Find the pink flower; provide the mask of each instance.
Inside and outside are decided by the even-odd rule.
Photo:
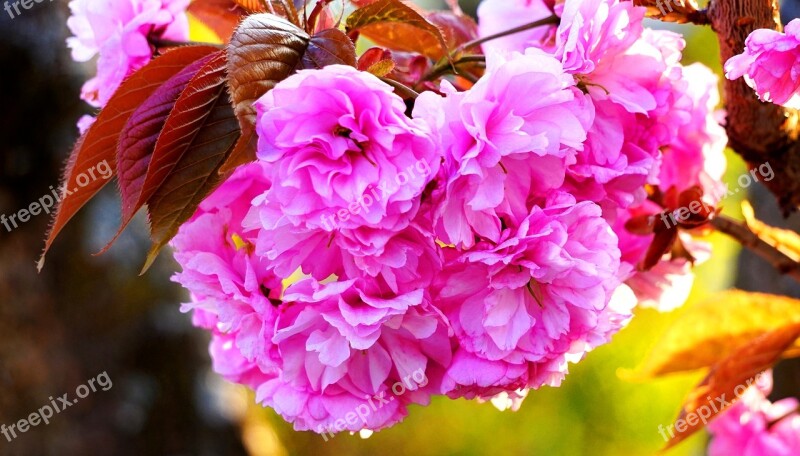
[[[369,286],[398,293],[427,288],[441,268],[441,261],[439,248],[429,230],[412,221],[409,226],[397,232],[375,230],[370,241],[359,236],[362,231],[341,230],[333,234],[324,230],[292,225],[282,214],[275,203],[268,200],[267,194],[254,199],[252,209],[245,221],[245,226],[257,234],[255,253],[270,261],[270,266],[278,276],[286,278],[299,269],[320,281],[334,275],[343,279],[370,277]],[[371,242],[379,237],[381,241],[374,247]]]
[[[680,68],[680,78],[670,82],[675,87],[671,106],[658,116],[664,122],[673,122],[677,127],[674,132],[663,132],[667,137],[674,136],[667,146],[662,147],[663,155],[658,177],[658,186],[663,194],[673,188],[680,193],[696,185],[704,190],[703,200],[710,205],[716,205],[724,193],[724,186],[721,181],[726,165],[724,150],[727,143],[727,136],[717,120],[715,109],[719,101],[716,76],[707,68],[699,64]],[[638,271],[637,267],[645,257],[646,251],[653,239],[652,235],[644,236],[631,233],[625,228],[625,223],[633,216],[654,216],[656,225],[663,223],[670,227],[675,225],[674,221],[660,214],[665,209],[650,201],[646,201],[641,204],[619,212],[614,228],[620,239],[623,263],[623,277],[635,293],[642,306],[656,308],[661,311],[669,311],[681,306],[688,298],[693,282],[692,264],[685,259],[672,259],[666,257],[649,271]],[[693,240],[689,233],[681,232],[679,241],[695,259],[695,265],[704,262],[710,255],[710,245],[704,242]]]
[[[376,246],[385,241],[385,233],[400,231],[406,227],[418,209],[420,196],[437,171],[441,160],[429,128],[424,122],[406,117],[404,103],[391,87],[374,76],[347,66],[333,65],[320,70],[303,71],[283,81],[256,102],[259,159],[269,164],[274,185],[267,196],[292,226],[323,230],[327,232],[346,231],[357,233],[367,243]]]
[[[254,163],[240,168],[201,204],[194,216],[182,226],[172,242],[175,258],[183,270],[172,278],[188,289],[193,295],[193,302],[184,306],[184,310],[198,309],[213,317],[214,327],[222,333],[234,336],[237,348],[242,355],[252,362],[258,362],[266,368],[271,362],[266,344],[278,313],[276,307],[282,292],[281,280],[271,272],[267,261],[254,253],[254,234],[245,232],[241,222],[250,209],[250,200],[268,189],[270,184],[265,172],[266,164]]]
[[[412,403],[427,404],[431,394],[438,391],[444,367],[450,364],[451,348],[444,319],[430,304],[426,293],[421,290],[386,298],[368,294],[361,290],[361,281],[333,282],[323,286],[308,278],[288,288],[272,341],[280,354],[281,375],[266,382],[257,389],[257,399],[277,411],[298,430],[313,430],[320,433],[382,429],[399,421],[407,414],[407,406]]]
[[[659,149],[653,145],[643,144],[649,140],[647,127],[650,122],[645,115],[630,113],[624,107],[609,100],[600,100],[593,103],[596,115],[594,123],[588,131],[588,138],[583,147],[577,154],[574,163],[568,167],[563,189],[575,195],[578,199],[597,202],[609,214],[613,214],[615,209],[629,207],[644,200],[646,195],[644,186],[648,183],[654,183],[658,167]]]
[[[639,39],[643,29],[642,22],[646,8],[634,6],[632,2],[616,0],[565,0],[556,37],[556,45],[555,56],[561,60],[568,72],[576,74],[589,74],[594,72],[608,59],[613,59],[627,50]]]
[[[673,186],[681,192],[697,185],[703,189],[705,198],[710,204],[716,204],[724,194],[722,180],[727,164],[724,152],[727,142],[727,136],[724,129],[719,122],[716,108],[720,100],[718,89],[718,78],[710,69],[701,64],[698,63],[682,68],[682,80],[686,82],[683,92],[690,103],[688,110],[690,115],[689,121],[680,125],[675,138],[665,150],[659,176],[659,186],[664,192]]]
[[[800,414],[798,414],[798,399],[788,398],[772,403],[766,397],[772,389],[772,375],[770,370],[761,375],[765,382],[763,386],[751,386],[732,407],[725,411],[707,426],[712,438],[708,452],[709,456],[726,456],[734,454],[744,456],[792,456],[800,453]]]
[[[79,131],[81,135],[85,133],[91,126],[95,122],[96,118],[90,115],[83,115],[79,120],[77,124]]]
[[[484,0],[479,3],[477,12],[479,28],[479,36],[485,37],[536,21],[554,15],[554,5],[552,0]],[[551,39],[555,28],[554,24],[535,28],[488,41],[482,45],[484,52],[523,52],[527,49],[533,47],[545,48]]]
[[[564,11],[577,8],[575,22],[562,22],[559,30],[560,48],[565,64],[585,85],[596,111],[595,121],[589,131],[585,146],[578,152],[575,164],[569,167],[564,189],[582,200],[595,201],[603,207],[606,215],[613,218],[616,208],[626,208],[642,202],[645,197],[644,185],[657,183],[662,148],[674,139],[679,125],[688,121],[688,116],[681,111],[682,89],[677,85],[681,79],[680,59],[683,42],[678,34],[641,28],[642,10],[628,2],[599,0],[584,3],[579,7],[567,4]],[[631,41],[627,36],[637,36],[639,40]],[[637,68],[636,73],[630,73],[627,68]]]
[[[185,12],[190,0],[72,0],[69,5],[72,14],[67,23],[73,35],[66,42],[71,49],[74,61],[85,62],[99,54],[97,65],[97,76],[86,82],[82,91],[82,98],[94,107],[102,107],[107,103],[124,78],[143,66],[152,59],[153,49],[150,43],[154,39],[184,41],[188,40],[188,19]]]
[[[794,19],[786,25],[784,33],[766,29],[754,30],[746,39],[744,52],[729,59],[724,66],[726,77],[731,80],[744,76],[747,84],[756,91],[761,100],[778,104],[795,109],[800,108],[800,97],[798,93],[800,89],[800,20]]]
[[[438,134],[445,157],[441,186],[435,194],[434,220],[437,236],[446,243],[469,248],[475,243],[475,235],[497,241],[501,230],[500,214],[512,214],[516,217],[525,217],[529,210],[527,199],[529,195],[541,196],[562,185],[567,164],[574,160],[575,150],[582,147],[593,113],[586,97],[575,87],[573,77],[564,73],[558,61],[538,50],[532,49],[525,54],[513,54],[507,59],[498,54],[489,55],[488,73],[467,92],[459,93],[447,83],[443,84],[444,98],[429,91],[422,94],[416,102],[414,117],[426,120]]]
[[[235,333],[224,333],[217,330],[212,330],[212,338],[208,348],[212,361],[212,367],[215,372],[230,382],[243,385],[254,390],[277,376],[277,372],[269,369],[262,370],[257,363],[244,357],[237,346]],[[195,312],[203,312],[199,310]]]
[[[450,363],[452,349],[445,317],[432,305],[426,289],[441,266],[436,245],[415,224],[388,240],[383,256],[342,258],[343,274],[359,277],[321,285],[313,279],[305,279],[285,291],[268,258],[259,254],[260,231],[248,229],[242,222],[271,188],[269,175],[273,165],[258,162],[241,167],[201,204],[196,214],[182,227],[173,242],[175,257],[184,270],[173,278],[192,292],[192,302],[183,307],[194,312],[194,324],[212,331],[210,350],[215,371],[229,380],[256,389],[258,401],[275,409],[299,430],[313,430],[320,433],[380,429],[402,420],[410,403],[426,404],[431,394],[439,393],[444,370]],[[390,286],[404,291],[391,293]]]
[[[608,306],[612,295],[618,284],[619,252],[616,238],[595,204],[588,202],[578,203],[568,194],[553,195],[542,207],[534,206],[528,216],[503,231],[497,242],[480,242],[471,250],[461,253],[450,250],[445,270],[436,286],[435,301],[450,320],[460,346],[445,379],[444,389],[449,395],[488,398],[502,392],[559,384],[566,374],[568,361],[577,362],[590,350],[606,342],[629,318],[630,308]]]
[[[661,207],[651,201],[645,201],[643,204],[626,210],[619,210],[613,228],[619,238],[622,262],[619,276],[634,293],[639,305],[643,307],[654,308],[662,312],[668,312],[682,306],[689,297],[694,281],[693,267],[703,263],[710,258],[711,246],[706,242],[694,239],[690,233],[684,231],[678,233],[678,241],[696,259],[694,264],[683,258],[672,259],[666,254],[652,269],[644,271],[639,268],[654,237],[653,235],[642,235],[630,232],[625,226],[630,218],[640,216],[651,216],[655,224],[672,223],[669,219],[660,215]]]

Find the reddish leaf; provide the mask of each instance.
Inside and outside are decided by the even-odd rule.
[[[298,66],[295,70],[306,69],[315,69],[322,68],[329,65],[340,64],[352,66],[356,66],[356,54],[354,44],[347,35],[337,29],[328,29],[319,32],[311,37],[307,48]]]
[[[343,32],[333,29],[323,31],[312,37],[285,19],[269,14],[258,14],[249,16],[243,21],[234,34],[228,47],[228,74],[230,91],[235,112],[242,130],[242,143],[234,155],[237,162],[246,162],[255,158],[254,138],[255,110],[252,104],[281,81],[299,69],[318,68],[333,64],[342,64],[355,66],[356,58],[354,45]]]
[[[266,10],[264,6],[264,0],[234,0],[234,4],[235,3],[249,13],[265,12]]]
[[[251,128],[248,132],[242,133],[230,156],[219,170],[220,175],[227,175],[237,168],[238,166],[252,162],[256,160],[257,137],[254,130]]]
[[[652,269],[660,260],[664,254],[671,251],[678,237],[678,231],[676,227],[656,232],[652,242],[641,265],[641,269],[646,271]]]
[[[39,271],[43,267],[46,254],[56,237],[73,216],[110,180],[96,179],[81,187],[77,180],[80,175],[104,161],[116,173],[116,154],[118,138],[130,115],[161,85],[188,65],[217,49],[209,46],[186,46],[176,48],[153,60],[124,81],[90,128],[77,143],[71,154],[61,187],[72,191],[61,200],[45,243],[44,251],[38,265]]]
[[[411,87],[416,86],[426,73],[427,74],[431,68],[431,62],[428,58],[418,54],[403,52],[393,52],[392,57],[395,67],[389,76],[389,78],[397,81]],[[429,90],[438,90],[438,86],[431,86]]]
[[[189,5],[187,11],[193,16],[212,30],[223,42],[228,42],[235,29],[246,13],[245,9],[238,5],[235,0],[194,0]]]
[[[433,11],[426,15],[427,20],[436,26],[441,30],[447,46],[452,49],[478,38],[478,24],[470,17],[463,14],[459,14],[449,11]]]
[[[350,0],[350,2],[354,4],[356,7],[361,8],[365,6],[376,2],[380,0]]]
[[[392,53],[388,50],[377,47],[373,47],[364,52],[359,59],[357,64],[358,70],[366,71],[380,77],[385,77],[394,70],[395,64],[392,58]]]
[[[657,223],[661,223],[659,219],[661,214],[643,214],[631,217],[625,224],[624,226],[626,230],[634,234],[641,235],[648,235],[654,232]]]
[[[160,87],[131,115],[120,136],[117,155],[118,180],[122,202],[122,222],[115,236],[99,254],[104,253],[115,241],[146,201],[142,194],[146,174],[157,140],[172,109],[180,95],[192,78],[215,54],[211,54],[202,58],[185,68]]]
[[[800,335],[800,322],[769,332],[736,349],[727,357],[713,367],[705,379],[694,389],[685,402],[676,422],[674,435],[668,427],[671,437],[664,449],[670,448],[689,437],[703,427],[706,421],[715,417],[729,406],[719,401],[730,402],[743,393],[745,389],[759,373],[771,367]],[[704,416],[703,420],[698,418]]]
[[[392,54],[389,50],[378,47],[372,47],[362,53],[357,62],[357,68],[362,71],[366,71],[370,67],[384,60],[392,60]]]
[[[225,74],[226,60],[224,52],[220,51],[195,75],[177,101],[165,124],[164,131],[158,139],[143,187],[142,196],[147,199],[153,245],[145,267],[145,271],[155,258],[158,252],[177,232],[180,225],[191,217],[200,203],[220,181],[218,170],[229,156],[239,136],[239,127],[225,89]]]
[[[419,53],[436,60],[448,54],[448,47],[441,30],[424,16],[408,5],[399,0],[381,0],[369,4],[355,11],[347,18],[346,27],[348,33],[356,31],[381,46],[400,51]]]

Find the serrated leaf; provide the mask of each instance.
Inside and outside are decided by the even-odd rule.
[[[45,248],[37,266],[40,271],[43,266],[46,254],[55,239],[72,217],[93,197],[101,190],[110,179],[98,179],[92,180],[82,187],[76,182],[79,176],[101,163],[105,161],[114,174],[116,174],[116,154],[119,135],[132,113],[142,103],[167,80],[198,59],[217,50],[210,46],[186,46],[175,48],[156,58],[134,73],[123,82],[98,116],[95,122],[77,143],[71,154],[61,186],[70,191],[61,201],[55,215],[45,243]]]
[[[729,355],[714,366],[706,377],[688,396],[676,421],[675,430],[664,449],[671,448],[692,435],[706,425],[704,421],[712,419],[725,410],[751,385],[758,374],[773,366],[787,349],[794,344],[800,335],[800,323],[794,323],[763,334],[756,338],[741,345],[729,353]],[[698,419],[702,415],[706,420]]]
[[[434,24],[413,8],[399,0],[379,0],[354,11],[347,19],[346,26],[348,33],[356,31],[381,46],[396,50],[407,52],[416,52],[436,60],[448,54],[448,47],[441,30]]]
[[[224,52],[220,51],[194,76],[176,103],[166,122],[164,130],[158,140],[145,180],[142,196],[146,195],[153,245],[144,269],[148,268],[161,248],[176,234],[180,225],[191,217],[200,203],[220,182],[219,169],[230,155],[240,135],[239,127],[225,89],[225,76],[226,60]]]
[[[255,101],[292,73],[300,60],[310,40],[308,35],[285,19],[269,14],[258,14],[247,17],[236,30],[228,47],[228,63],[229,85],[235,112],[240,122],[243,132],[249,131],[255,125],[255,110],[252,105]]]
[[[252,162],[256,160],[257,136],[252,128],[246,133],[242,133],[229,157],[219,170],[219,174],[223,175],[227,175],[233,171],[239,166]]]
[[[167,81],[160,87],[141,105],[131,115],[120,136],[117,153],[118,182],[121,196],[122,207],[120,227],[114,237],[99,254],[106,252],[130,222],[138,210],[145,204],[147,197],[142,192],[147,172],[157,141],[168,117],[180,95],[194,76],[215,54],[209,54],[189,65]]]
[[[793,325],[800,322],[800,300],[776,295],[730,290],[715,295],[685,310],[661,337],[643,363],[634,374],[634,378],[652,378],[672,373],[689,371],[712,366],[733,352],[735,348],[764,333]]]
[[[464,14],[455,13],[450,11],[432,11],[426,15],[427,20],[436,26],[442,33],[446,44],[448,48],[452,49],[471,41],[479,37],[478,26],[474,19]],[[475,51],[480,51],[477,46]]]
[[[327,29],[319,32],[311,37],[307,48],[299,64],[295,69],[295,71],[303,69],[318,69],[326,66],[338,64],[351,66],[355,66],[357,59],[354,45],[348,36],[338,29]]]
[[[333,29],[326,30],[311,36],[285,19],[271,14],[256,14],[247,17],[236,30],[228,47],[228,75],[230,92],[235,112],[241,126],[243,142],[235,155],[238,161],[255,159],[253,141],[255,118],[254,102],[270,90],[279,82],[301,69],[316,69],[333,64],[341,64],[355,66],[356,59],[355,48],[352,42],[343,32]]]

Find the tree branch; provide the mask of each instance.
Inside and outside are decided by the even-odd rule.
[[[717,230],[733,238],[771,264],[775,269],[781,273],[789,276],[800,282],[800,263],[799,263],[762,239],[752,231],[746,225],[728,217],[723,215],[717,215],[711,221],[711,225]]]
[[[734,81],[724,80],[724,97],[727,114],[726,128],[729,138],[729,145],[753,167],[768,162],[775,165],[776,177],[765,184],[777,197],[785,215],[797,209],[800,204],[800,144],[798,140],[798,111],[769,103],[762,103],[751,88],[741,78]],[[743,51],[746,38],[753,30],[761,28],[781,30],[777,0],[712,0],[707,12],[712,28],[718,33],[722,63]]]
[[[706,10],[699,10],[695,0],[633,0],[633,3],[638,6],[643,6],[647,8],[646,16],[653,19],[657,19],[665,22],[684,23],[691,23],[699,25],[706,25],[710,23]]]

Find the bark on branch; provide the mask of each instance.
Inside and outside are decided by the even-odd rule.
[[[776,173],[776,177],[766,184],[777,197],[785,214],[795,210],[800,206],[800,143],[798,139],[798,111],[759,101],[753,90],[741,78],[734,81],[725,80],[723,93],[727,115],[727,130],[730,145],[752,168],[769,161]],[[743,51],[746,38],[755,29],[762,28],[782,30],[777,0],[713,0],[706,13],[713,29],[718,35],[722,62]]]
[[[705,25],[709,24],[709,19],[707,15],[707,11],[699,9],[695,0],[633,0],[633,3],[638,6],[643,6],[647,8],[646,16],[653,19],[657,19],[665,22],[684,23],[691,23],[699,25]]]
[[[718,215],[711,220],[712,226],[717,230],[730,236],[771,264],[775,269],[781,273],[789,276],[800,282],[800,264],[761,238],[746,225],[728,217],[722,215]]]

